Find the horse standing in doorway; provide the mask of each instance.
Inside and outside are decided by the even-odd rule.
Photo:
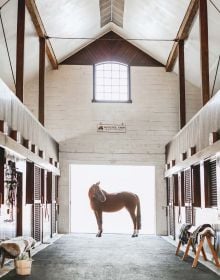
[[[88,195],[90,200],[91,208],[93,209],[97,221],[98,229],[97,237],[101,237],[103,232],[102,223],[102,212],[113,212],[121,210],[124,206],[127,209],[132,219],[134,227],[134,231],[131,237],[137,237],[138,233],[141,228],[141,219],[140,202],[139,197],[135,194],[130,192],[108,193],[99,187],[100,182],[96,182],[98,183],[92,185],[89,190]]]

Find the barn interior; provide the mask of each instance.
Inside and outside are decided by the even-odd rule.
[[[220,272],[220,74],[220,4],[219,0],[49,0],[0,0],[0,238],[1,262],[6,257],[0,271],[2,279],[17,279],[10,253],[4,255],[4,242],[14,241],[21,237],[32,237],[35,241],[35,249],[44,248],[33,256],[31,279],[39,279],[46,275],[48,279],[77,279],[102,279],[100,272],[107,279],[134,279],[136,273],[140,279],[172,279],[188,277],[195,279],[218,279]],[[141,207],[142,227],[138,238],[130,238],[133,228],[132,220],[126,210],[112,213],[103,213],[103,233],[101,238],[94,237],[98,230],[96,218],[91,208],[88,193],[90,186],[98,182],[101,189],[108,193],[129,192],[139,195]],[[180,235],[186,225],[190,226],[186,232],[188,241],[179,243]],[[131,255],[137,249],[135,259],[128,258],[127,247]],[[193,240],[196,230],[200,233],[194,246]],[[183,263],[176,254],[183,254]],[[117,250],[110,251],[117,244]],[[99,263],[101,271],[96,269]]]

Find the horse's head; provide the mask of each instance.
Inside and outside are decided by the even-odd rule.
[[[101,202],[105,202],[106,198],[106,197],[103,191],[100,187],[100,185],[99,187],[100,182],[96,182],[98,183],[92,185],[89,190],[89,195],[90,199],[94,199],[94,197],[97,201]]]

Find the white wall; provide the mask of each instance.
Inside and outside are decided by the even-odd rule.
[[[59,201],[60,205],[59,226],[59,232],[70,232],[69,216],[70,212],[69,174],[70,164],[92,164],[145,165],[155,166],[156,198],[156,234],[166,234],[166,194],[165,183],[163,178],[165,157],[165,145],[178,130],[179,126],[178,121],[178,77],[172,73],[166,73],[163,67],[131,67],[131,104],[91,103],[93,91],[93,66],[81,66],[61,65],[58,70],[48,72],[46,78],[46,117],[45,126],[60,143],[60,155],[61,177],[59,183]],[[187,82],[186,86],[187,96],[187,121],[201,107],[200,94],[198,89]],[[26,86],[25,104],[37,115],[37,86],[33,82]],[[126,133],[97,133],[97,126],[99,122],[108,123],[126,123]]]

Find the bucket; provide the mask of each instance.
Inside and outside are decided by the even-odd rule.
[[[16,260],[15,263],[16,271],[17,275],[30,275],[31,273],[31,269],[32,261],[30,260]]]

